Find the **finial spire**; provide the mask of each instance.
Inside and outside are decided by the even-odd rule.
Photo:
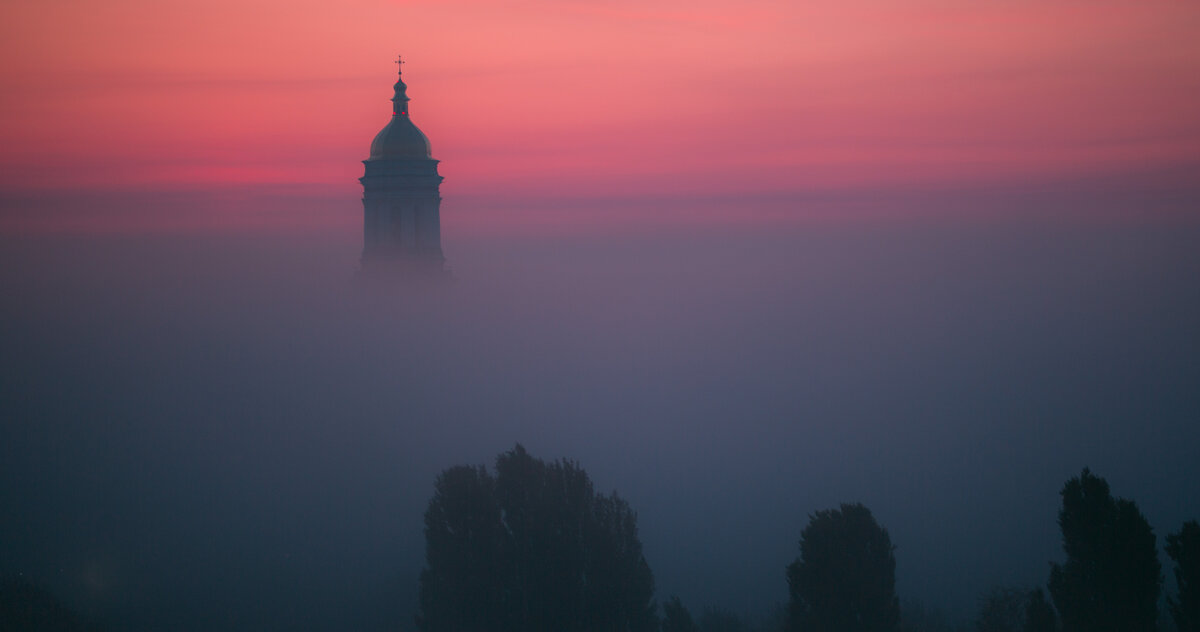
[[[402,64],[405,63],[399,54],[397,58],[393,63],[396,63],[398,67],[398,79],[394,86],[395,93],[392,99],[393,105],[393,116],[403,115],[408,116],[408,105],[409,99],[406,93],[406,86],[402,78]]]

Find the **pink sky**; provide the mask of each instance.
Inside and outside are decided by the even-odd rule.
[[[8,0],[0,6],[0,191],[36,191],[50,188],[187,190],[215,185],[302,184],[354,196],[371,137],[388,121],[395,53],[404,53],[414,121],[428,134],[445,176],[444,195],[520,197],[555,196],[694,195],[831,190],[869,186],[970,186],[1188,171],[1200,167],[1200,4],[1193,2],[1044,2],[1008,0],[798,2],[790,1],[533,1],[233,0]]]

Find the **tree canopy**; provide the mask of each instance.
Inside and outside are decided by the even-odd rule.
[[[979,632],[1020,632],[1024,629],[1027,593],[1020,589],[1012,587],[994,587],[981,598],[980,610],[975,621],[975,629]]]
[[[787,569],[789,589],[789,630],[800,632],[879,632],[897,630],[899,622],[899,602],[895,592],[895,567],[894,548],[886,529],[879,526],[869,510],[861,504],[842,504],[840,508],[816,512],[801,534],[800,555]]]
[[[1053,608],[1047,600],[1042,589],[1038,588],[1031,591],[1028,596],[1025,607],[1025,615],[1023,628],[1024,632],[1055,632],[1057,628],[1057,616]]]
[[[1044,592],[1040,587],[1030,590],[1003,586],[992,588],[982,597],[980,611],[975,620],[975,629],[979,632],[1055,632],[1057,628],[1057,618],[1053,608],[1046,600]]]
[[[44,587],[23,578],[7,578],[0,581],[0,631],[7,632],[99,632],[101,628],[62,603],[54,594]]]
[[[1132,501],[1112,498],[1107,482],[1085,468],[1080,476],[1069,479],[1061,490],[1062,504],[1058,520],[1062,534],[1066,563],[1052,565],[1048,588],[1061,620],[1063,632],[1153,632],[1156,628],[1158,600],[1162,579],[1154,535],[1151,527]]]
[[[698,629],[690,613],[677,596],[673,596],[663,603],[663,618],[661,628],[661,632],[698,632]]]
[[[1178,630],[1182,632],[1200,632],[1200,524],[1193,520],[1185,523],[1178,533],[1167,535],[1166,551],[1175,564],[1174,574],[1178,589],[1177,598],[1168,598],[1168,607]]]
[[[420,577],[418,628],[430,632],[561,630],[565,631],[626,630],[633,632],[656,629],[653,576],[643,556],[634,513],[620,496],[596,494],[587,473],[573,462],[564,459],[550,464],[529,455],[521,445],[497,457],[495,477],[482,467],[457,466],[444,471],[436,480],[434,494],[425,515],[426,567]]]

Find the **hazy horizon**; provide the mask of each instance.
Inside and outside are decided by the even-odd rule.
[[[972,615],[979,593],[996,584],[1039,585],[1060,553],[1056,520],[1061,483],[1087,465],[1143,509],[1160,538],[1200,511],[1186,491],[1197,487],[1196,367],[1200,223],[1190,216],[1121,217],[1081,224],[1075,212],[1031,207],[1022,215],[835,218],[739,226],[718,222],[681,229],[653,220],[587,230],[463,235],[449,229],[444,246],[457,281],[431,294],[364,285],[354,277],[361,236],[350,217],[336,229],[273,234],[266,230],[6,236],[3,243],[5,417],[4,504],[20,518],[5,522],[3,570],[37,576],[86,611],[140,628],[234,628],[409,624],[422,557],[421,517],[437,472],[456,464],[487,464],[518,441],[542,459],[578,459],[601,490],[617,489],[635,508],[660,599],[676,593],[695,610],[711,605],[758,617],[787,598],[783,572],[809,513],[853,500],[867,503],[897,543],[898,593],[962,620]],[[263,214],[279,217],[295,202],[285,196]],[[728,215],[728,209],[696,209],[697,214]]]

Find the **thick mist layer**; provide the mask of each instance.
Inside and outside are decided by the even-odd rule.
[[[445,246],[457,281],[438,288],[383,287],[355,277],[356,234],[57,237],[6,237],[0,253],[0,458],[0,574],[32,576],[87,613],[122,629],[377,629],[410,625],[423,550],[422,514],[438,471],[459,463],[485,464],[518,441],[541,458],[576,458],[601,489],[617,489],[636,511],[660,598],[677,593],[692,609],[712,605],[756,616],[786,599],[784,572],[809,513],[845,502],[863,501],[892,535],[900,596],[965,617],[992,584],[1040,585],[1060,553],[1055,520],[1062,482],[1088,465],[1141,507],[1160,537],[1198,514],[1200,427],[1200,290],[1200,222],[1186,219],[1085,220],[1023,216],[1018,219],[823,220],[755,228],[647,226],[587,233],[448,236]]]

